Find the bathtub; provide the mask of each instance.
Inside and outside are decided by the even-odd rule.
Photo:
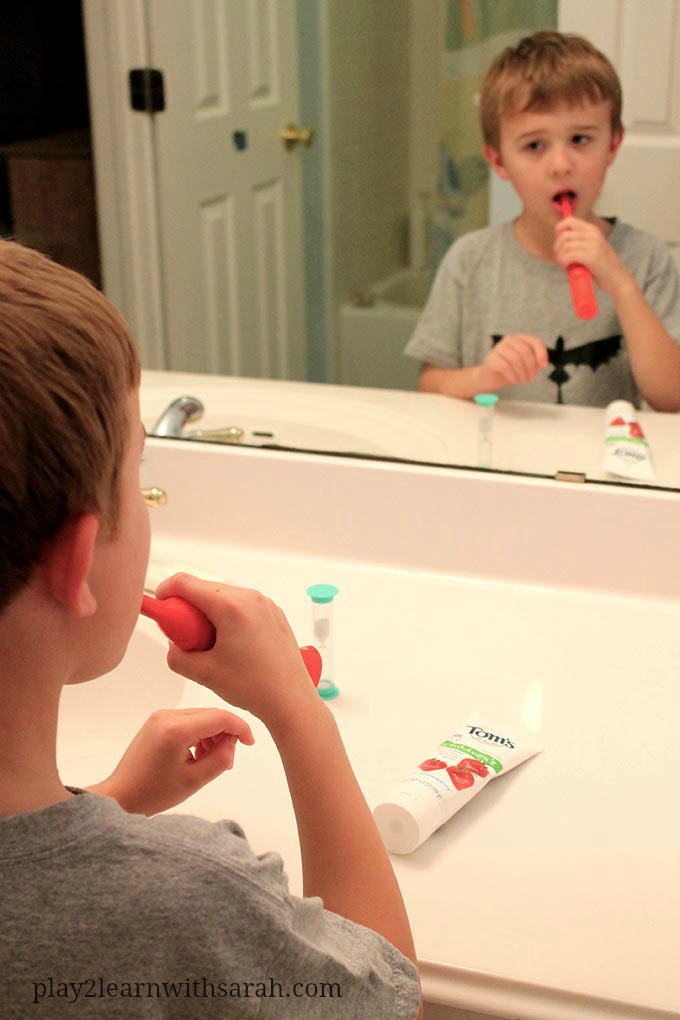
[[[357,288],[349,300],[341,306],[339,316],[340,357],[342,383],[349,385],[412,390],[416,389],[420,366],[416,360],[403,356],[403,350],[413,331],[429,291],[430,275],[428,271],[404,268],[366,289]]]

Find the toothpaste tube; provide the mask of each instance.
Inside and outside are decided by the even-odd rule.
[[[649,445],[636,418],[636,413],[632,404],[623,400],[618,400],[609,404],[606,410],[607,429],[605,441],[604,468],[610,474],[625,478],[650,481],[655,481],[655,474],[651,462]]]
[[[386,847],[390,852],[406,854],[414,850],[459,810],[492,779],[506,772],[540,752],[541,748],[523,745],[476,715],[472,715],[461,729],[438,745],[431,756],[424,760],[395,790],[390,799],[376,806],[373,815]]]

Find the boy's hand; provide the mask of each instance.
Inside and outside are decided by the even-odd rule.
[[[178,804],[233,766],[236,743],[253,744],[254,739],[247,723],[229,711],[216,709],[192,709],[160,710],[152,714],[134,738],[111,776],[96,786],[89,787],[90,791],[113,797],[127,812],[153,815]]]
[[[600,228],[595,224],[570,215],[556,224],[554,251],[556,261],[566,270],[569,265],[576,264],[584,265],[593,275],[598,286],[613,297],[619,287],[629,283],[632,278],[629,271],[612,247]]]
[[[251,712],[263,721],[269,729],[292,722],[302,709],[318,710],[322,705],[302,659],[295,637],[282,610],[271,600],[257,591],[199,579],[187,574],[178,574],[165,580],[157,589],[157,597],[179,596],[188,600],[207,616],[216,629],[215,645],[208,651],[186,652],[171,643],[167,659],[170,669],[209,688],[231,704]]]
[[[537,337],[526,334],[516,334],[503,337],[489,352],[480,366],[480,383],[478,392],[494,391],[507,385],[527,383],[533,380],[540,371],[548,365],[548,354],[545,344]]]

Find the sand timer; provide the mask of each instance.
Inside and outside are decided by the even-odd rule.
[[[479,409],[478,442],[478,467],[492,468],[493,458],[493,424],[494,408],[499,396],[489,393],[475,394],[474,401]]]
[[[317,689],[320,696],[326,700],[333,699],[339,694],[339,690],[334,681],[333,638],[333,601],[339,590],[336,586],[328,584],[315,584],[306,590],[312,601],[312,614],[314,639],[322,658],[322,666],[321,677]]]

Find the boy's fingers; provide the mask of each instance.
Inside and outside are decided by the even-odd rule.
[[[542,365],[547,362],[547,350],[542,340],[535,336],[528,334],[519,334],[515,335],[507,335],[494,349],[496,353],[507,361],[512,359],[516,364],[518,357],[529,370],[533,370],[536,363]]]
[[[171,596],[184,598],[210,617],[211,611],[215,603],[215,594],[237,589],[225,582],[203,580],[187,573],[178,573],[162,581],[156,590],[157,597],[162,599]]]
[[[524,379],[526,368],[525,361],[525,357],[522,350],[521,343],[514,339],[513,342],[508,344],[502,349],[498,349],[498,356],[503,364],[502,370],[505,377],[510,381],[514,383],[521,383]]]
[[[528,347],[537,360],[538,362],[547,357],[547,350],[545,345],[540,338],[530,334],[522,334],[521,339],[526,347]]]
[[[221,624],[233,624],[238,627],[240,634],[246,628],[258,627],[264,618],[280,626],[282,620],[287,623],[281,609],[258,590],[231,585],[225,582],[203,580],[190,574],[180,573],[164,580],[158,588],[156,593],[160,599],[172,596],[184,598],[206,615],[216,628]]]
[[[227,735],[207,748],[197,746],[191,768],[194,779],[199,781],[202,786],[216,778],[225,771],[232,768],[234,761],[236,749],[236,742]]]
[[[244,719],[226,710],[216,709],[207,709],[187,710],[185,715],[181,709],[173,720],[172,735],[183,743],[193,746],[201,742],[225,736],[231,736],[243,743],[251,745],[255,742],[250,726]]]
[[[208,756],[217,756],[225,758],[233,758],[237,742],[237,738],[233,734],[224,733],[214,737],[204,738],[197,742],[193,748],[193,756],[195,761],[199,761]]]
[[[522,345],[523,361],[530,378],[534,378],[538,371],[547,364],[548,360],[547,350],[544,343],[537,337],[530,335],[521,335]]]
[[[230,714],[231,718],[227,723],[222,724],[218,722],[213,725],[207,720],[201,722],[200,726],[194,725],[189,732],[192,743],[198,743],[202,741],[219,740],[230,736],[244,744],[250,745],[254,744],[254,737],[248,724],[243,720]]]
[[[516,366],[518,374],[524,382],[527,377],[532,377],[536,370],[536,362],[535,353],[531,344],[521,337],[513,351],[516,358]]]
[[[189,679],[198,684],[212,689],[208,679],[210,674],[210,668],[205,659],[209,659],[210,652],[185,652],[176,645],[170,642],[168,649],[166,660],[169,669],[174,672]]]

